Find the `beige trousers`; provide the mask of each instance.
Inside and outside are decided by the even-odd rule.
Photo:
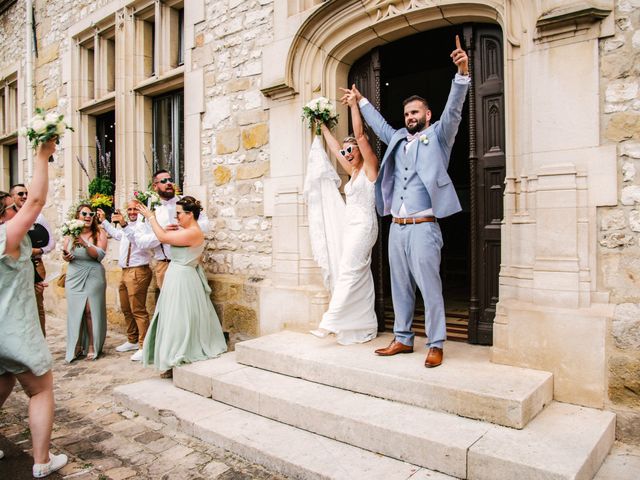
[[[122,272],[121,282],[119,288],[120,303],[127,327],[127,335],[129,343],[137,343],[142,347],[147,330],[150,322],[149,315],[146,307],[147,293],[152,277],[152,271],[148,265],[143,266],[124,268]]]

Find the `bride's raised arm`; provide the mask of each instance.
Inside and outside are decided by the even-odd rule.
[[[341,146],[328,127],[323,123],[321,126],[321,130],[324,138],[330,150],[334,155],[337,159],[345,171],[350,175],[352,174],[353,168],[340,152]]]
[[[342,101],[349,106],[351,112],[354,134],[363,159],[365,173],[370,181],[375,181],[378,175],[379,161],[364,131],[364,125],[359,108],[358,99],[359,93],[354,83],[351,89],[340,88],[344,93]]]

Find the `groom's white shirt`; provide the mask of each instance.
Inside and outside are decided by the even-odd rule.
[[[433,209],[431,208],[410,214],[410,216],[406,209],[404,201],[398,212],[391,211],[391,216],[398,218],[417,218],[429,216],[433,216]],[[470,83],[470,76],[456,73],[454,78],[454,82],[462,84],[466,84]],[[420,135],[416,135],[412,140],[407,142],[404,147],[406,154],[416,142]],[[362,98],[358,103],[360,108],[369,103],[368,99]],[[426,132],[426,128],[420,133]]]
[[[160,242],[157,238],[150,225],[148,220],[143,222],[142,215],[139,215],[135,231],[135,242],[138,247],[142,249],[153,249],[155,260],[171,260],[171,246]],[[175,196],[169,200],[161,200],[161,205],[155,208],[156,219],[159,225],[163,228],[170,224],[176,224],[176,205],[180,198]],[[209,221],[207,215],[201,210],[197,223],[205,235],[209,230]]]

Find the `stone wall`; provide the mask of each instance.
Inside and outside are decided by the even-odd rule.
[[[263,195],[264,177],[269,175],[271,154],[269,142],[268,112],[265,99],[260,91],[263,47],[273,39],[273,0],[235,0],[223,1],[209,0],[206,5],[205,21],[195,27],[195,47],[192,52],[192,68],[204,68],[205,110],[201,123],[203,182],[209,186],[209,215],[212,220],[212,233],[204,256],[205,268],[212,279],[214,300],[225,330],[231,333],[232,338],[258,335],[258,312],[257,287],[269,274],[271,268],[272,238],[270,218],[264,215]]]
[[[598,237],[600,250],[601,278],[603,290],[609,291],[611,302],[617,304],[611,328],[608,357],[609,382],[608,387],[609,407],[617,413],[618,437],[624,441],[640,443],[640,171],[640,0],[618,0],[615,9],[616,35],[600,43],[603,106],[603,142],[618,144],[619,188],[620,195],[618,206],[601,210]]]

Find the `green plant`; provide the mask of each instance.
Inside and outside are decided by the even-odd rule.
[[[113,195],[115,189],[113,182],[108,178],[103,176],[99,176],[90,181],[88,188],[89,190],[89,194],[92,198],[95,194],[101,194],[109,196]]]

